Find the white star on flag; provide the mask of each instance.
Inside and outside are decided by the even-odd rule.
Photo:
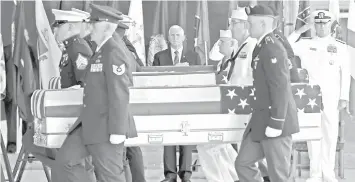
[[[223,80],[226,84],[228,81],[227,76],[223,75],[222,74],[223,77],[222,82]]]
[[[317,106],[316,101],[316,99],[309,99],[309,103],[306,105],[310,105],[313,110],[314,106]]]
[[[300,97],[301,100],[303,95],[304,97],[306,94],[304,92],[304,88],[300,89],[297,88],[297,92],[298,93],[294,94]]]
[[[228,109],[228,114],[235,114],[235,109],[232,110]]]
[[[243,110],[245,107],[246,106],[250,104],[247,103],[247,99],[242,100],[244,99],[240,99],[240,104],[239,102],[238,106],[242,106]]]
[[[228,94],[225,96],[229,96],[231,99],[232,100],[234,96],[237,96],[237,94],[235,94],[235,89],[231,90],[228,89]]]
[[[302,109],[297,108],[299,114],[300,113],[304,113],[304,108]]]

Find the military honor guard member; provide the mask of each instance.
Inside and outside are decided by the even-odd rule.
[[[321,10],[313,14],[316,36],[312,38],[301,38],[298,42],[294,42],[298,37],[293,36],[301,33],[312,27],[310,25],[306,26],[289,37],[292,46],[296,55],[300,57],[302,67],[308,71],[310,83],[320,85],[322,93],[323,112],[322,113],[322,137],[321,141],[314,141],[308,142],[309,155],[310,159],[310,177],[306,182],[319,182],[323,181],[332,182],[336,182],[337,180],[334,173],[336,149],[339,125],[339,111],[344,112],[348,107],[350,83],[350,73],[349,69],[350,61],[347,45],[343,42],[338,40],[331,36],[331,27],[334,17],[330,12]]]
[[[253,84],[255,91],[255,96],[254,100],[251,104],[254,109],[249,123],[245,131],[240,149],[235,165],[238,176],[241,182],[261,182],[262,178],[258,169],[254,163],[266,158],[268,166],[268,174],[272,182],[287,182],[290,178],[290,165],[292,145],[292,134],[299,132],[299,127],[297,115],[296,104],[293,98],[290,81],[290,74],[288,66],[287,53],[281,42],[275,37],[273,32],[274,14],[270,8],[262,5],[257,5],[253,8],[247,7],[246,11],[248,15],[249,28],[250,36],[258,40],[257,44],[252,54]]]
[[[82,19],[83,19],[81,15],[77,13],[69,11],[65,11],[54,9],[52,11],[55,17],[55,21],[52,25],[55,35],[57,41],[63,43],[64,47],[59,67],[60,67],[61,82],[62,88],[75,87],[81,87],[77,85],[79,85],[82,83],[84,72],[88,63],[89,58],[92,56],[92,52],[90,48],[84,40],[79,37],[80,30]],[[48,149],[41,147],[33,145],[33,136],[34,132],[32,127],[28,130],[23,138],[23,142],[24,148],[47,166],[51,167],[51,168],[55,165],[55,161],[57,149]],[[87,166],[91,171],[93,169],[89,162]],[[52,178],[56,177],[54,170],[52,173]]]
[[[132,126],[133,118],[129,110],[129,91],[128,87],[132,85],[132,75],[129,71],[126,55],[123,48],[124,44],[116,42],[112,39],[112,35],[117,27],[118,22],[123,18],[110,11],[110,7],[91,4],[90,20],[93,24],[93,29],[91,34],[91,38],[98,46],[94,54],[89,61],[85,74],[84,85],[83,109],[77,121],[70,130],[66,139],[56,156],[56,163],[55,170],[61,172],[61,182],[66,181],[75,181],[96,182],[96,179],[88,178],[88,172],[85,168],[81,159],[91,155],[96,174],[97,181],[114,182],[125,181],[123,166],[123,154],[124,142],[127,137],[136,137],[137,134]]]
[[[89,16],[90,18],[90,13],[74,8],[71,9],[71,10],[78,13],[82,14],[83,18],[83,20],[81,28],[80,37],[84,39],[88,43],[91,48],[93,52],[95,52],[97,45],[91,39],[90,34],[92,30],[92,25],[88,20]]]
[[[233,148],[231,144],[212,144],[208,145],[198,145],[197,147],[200,164],[208,182],[221,182],[228,181],[232,182],[240,180],[239,179],[234,166],[234,163],[237,156],[237,151]],[[225,63],[225,65],[231,62],[238,64],[238,62],[243,60],[237,60],[241,52],[238,47],[238,41],[232,38],[232,34],[230,30],[220,30],[220,38],[219,49],[220,53],[224,55],[228,59]]]

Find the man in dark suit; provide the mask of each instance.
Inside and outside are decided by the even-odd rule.
[[[129,88],[132,84],[132,74],[129,67],[128,58],[125,51],[125,45],[123,41],[115,41],[112,37],[119,21],[123,18],[108,9],[110,7],[91,4],[91,12],[90,20],[93,24],[93,29],[91,34],[91,38],[98,46],[93,57],[90,60],[85,73],[83,101],[83,109],[78,119],[68,133],[68,135],[62,146],[59,150],[56,157],[56,165],[54,169],[61,177],[59,181],[76,182],[96,182],[96,179],[87,178],[91,175],[85,168],[85,161],[81,160],[91,154],[97,181],[114,182],[124,182],[125,180],[123,165],[124,145],[125,139],[137,136],[133,118],[129,110]]]
[[[253,76],[254,80],[253,85],[255,89],[255,97],[252,103],[253,111],[251,119],[245,131],[239,153],[236,162],[236,169],[241,182],[262,182],[261,174],[254,163],[265,157],[268,164],[268,173],[271,181],[276,182],[286,182],[290,179],[289,172],[292,146],[292,134],[299,132],[299,127],[297,113],[296,104],[293,98],[290,81],[290,74],[286,51],[281,42],[275,36],[273,32],[274,12],[269,8],[262,5],[258,5],[253,8],[247,8],[246,11],[248,15],[249,29],[251,37],[258,39],[258,43],[253,52],[252,60]]]
[[[172,65],[179,66],[198,65],[202,64],[199,57],[197,53],[192,51],[188,51],[183,47],[183,43],[185,39],[184,31],[180,26],[174,25],[169,29],[169,39],[170,45],[169,43],[168,49],[161,51],[155,54],[153,64],[153,66],[167,66]]]
[[[170,44],[168,49],[156,53],[154,57],[153,66],[170,66],[168,65],[183,66],[196,65],[200,64],[200,60],[198,54],[194,52],[190,52],[183,48],[183,44],[185,37],[184,30],[180,26],[174,25],[169,29],[169,40]],[[176,160],[176,146],[164,146],[164,172],[165,178],[162,182],[177,182],[177,174],[181,178],[182,182],[190,182],[191,173],[192,155],[192,146],[179,146],[180,157],[179,158],[179,170],[177,173]]]

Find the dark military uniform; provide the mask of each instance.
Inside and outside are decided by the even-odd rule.
[[[92,51],[91,48],[86,41],[78,36],[75,36],[63,41],[65,48],[65,49],[62,54],[62,59],[61,57],[59,68],[60,66],[61,86],[62,88],[66,88],[70,87],[74,85],[82,85],[83,78],[85,70],[88,64],[88,61],[92,55]]]
[[[236,168],[240,181],[261,181],[261,177],[259,171],[254,166],[256,161],[266,158],[268,165],[268,173],[271,181],[278,182],[287,182],[289,179],[289,172],[292,144],[292,134],[299,132],[299,127],[297,113],[296,104],[293,98],[290,81],[290,76],[288,60],[286,51],[281,42],[271,32],[262,38],[253,51],[253,57],[252,64],[254,81],[253,85],[255,89],[254,95],[254,99],[251,103],[253,110],[252,116],[248,125],[245,131],[243,140],[236,162]],[[273,14],[271,10],[265,6],[257,5],[249,11],[249,16],[269,16]],[[267,137],[265,132],[271,130],[281,131],[281,135],[277,137]]]
[[[83,38],[88,44],[93,52],[95,52],[97,47],[97,46],[95,42],[91,41],[91,37],[92,36],[88,35]]]
[[[123,48],[123,42],[116,42],[110,37],[99,49],[90,60],[85,74],[84,87],[83,109],[78,119],[69,132],[68,136],[57,154],[56,159],[58,163],[57,170],[62,172],[62,176],[68,177],[68,181],[86,181],[87,171],[83,170],[83,162],[79,160],[89,155],[92,156],[98,181],[113,182],[121,182],[125,181],[122,161],[124,144],[110,144],[110,135],[126,135],[128,138],[137,136],[134,124],[133,116],[129,112],[129,88],[132,84],[133,79],[127,62],[128,58]],[[91,4],[91,17],[96,18],[96,21],[108,21],[113,23],[122,18],[107,11],[106,7]]]
[[[132,182],[143,182],[147,181],[145,179],[144,166],[142,152],[139,146],[134,146],[136,147],[128,147],[126,148],[126,152],[127,158],[129,162],[129,166],[131,173]],[[127,38],[125,42],[124,37],[123,40],[119,34],[115,32],[113,35],[113,39],[117,42],[121,44],[122,43],[126,45],[125,50],[126,54],[129,59],[126,62],[130,64],[131,72],[136,72],[140,70],[140,65],[136,64],[139,62],[134,58],[135,48],[132,46],[130,49],[128,44],[129,40]],[[139,61],[141,60],[138,57]],[[134,124],[136,123],[131,123]]]

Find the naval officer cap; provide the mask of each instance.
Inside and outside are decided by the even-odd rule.
[[[247,13],[246,12],[245,8],[239,8],[237,9],[232,11],[231,19],[233,20],[235,19],[247,21],[248,17]]]
[[[118,22],[123,19],[122,16],[119,15],[118,11],[112,8],[112,7],[90,4],[90,6],[92,10],[90,14],[90,22],[98,22],[103,21],[112,23],[116,24],[120,23]]]
[[[317,23],[327,23],[331,21],[332,21],[332,15],[331,13],[327,11],[321,10],[322,11],[318,11],[316,15],[314,17],[314,22]]]
[[[246,7],[245,10],[247,15],[250,16],[261,16],[275,18],[275,16],[274,12],[270,7],[263,5],[257,5],[253,7]]]
[[[52,13],[53,13],[55,17],[54,24],[53,22],[52,27],[57,27],[63,24],[68,23],[82,22],[85,18],[81,13],[76,12],[72,11],[60,10],[56,9],[52,9]]]

